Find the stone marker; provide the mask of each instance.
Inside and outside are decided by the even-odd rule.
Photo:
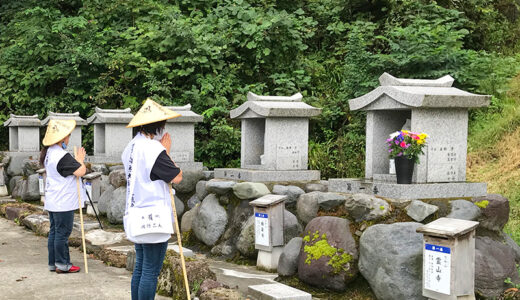
[[[472,221],[458,219],[444,218],[440,218],[417,229],[417,233],[424,233],[423,252],[423,296],[433,299],[443,300],[446,299],[454,300],[463,298],[466,299],[475,299],[474,287],[475,277],[475,230],[479,223]]]
[[[61,113],[49,112],[47,117],[42,121],[41,126],[47,126],[49,121],[57,119],[60,120],[68,120],[72,119],[76,121],[76,126],[71,134],[69,143],[67,149],[67,151],[72,153],[75,146],[80,148],[82,145],[82,135],[81,130],[82,126],[88,125],[87,121],[80,117],[79,112],[71,113]]]
[[[102,173],[100,172],[93,172],[83,176],[83,181],[85,188],[85,189],[90,197],[90,200],[94,203],[98,203],[99,199],[101,195],[101,179]],[[90,205],[90,201],[86,201],[89,203]]]
[[[130,108],[122,109],[102,109],[96,106],[95,110],[95,114],[88,118],[87,121],[90,124],[94,124],[94,157],[89,157],[87,161],[94,162],[120,162],[121,158],[121,154],[126,146],[132,138],[132,128],[126,128],[126,126],[134,116],[130,113]]]
[[[273,299],[280,299],[303,300],[312,300],[312,295],[308,293],[302,291],[286,285],[278,283],[273,283],[269,284],[253,285],[248,287],[248,297],[255,299],[268,300]]]
[[[474,94],[452,87],[454,78],[447,76],[434,80],[396,78],[385,72],[379,79],[381,85],[367,94],[349,101],[350,109],[367,111],[366,134],[365,181],[359,182],[348,180],[329,185],[329,191],[341,192],[340,188],[350,182],[352,188],[363,188],[365,192],[389,198],[412,199],[469,197],[484,196],[487,188],[486,183],[466,183],[466,167],[468,120],[468,109],[488,106],[492,96]],[[426,132],[429,136],[424,152],[415,168],[412,185],[396,185],[395,175],[390,174],[389,161],[386,140],[390,134],[401,129],[408,123],[412,132]],[[438,183],[432,187],[426,183]]]
[[[241,169],[215,169],[215,178],[224,178],[248,181],[261,182],[286,181],[308,181],[320,179],[320,171],[308,171],[308,128],[309,118],[319,115],[322,110],[302,102],[302,95],[298,93],[290,97],[278,96],[259,96],[250,92],[247,96],[248,101],[230,112],[231,118],[241,119]]]
[[[11,114],[9,119],[4,122],[4,126],[9,127],[9,152],[38,152],[40,149],[40,139],[39,128],[42,122],[38,119],[38,115],[26,116],[22,116]]]
[[[6,182],[7,180],[6,175],[4,169],[5,164],[4,163],[0,163],[0,197],[6,196],[8,195],[7,182]]]
[[[283,195],[277,195],[269,194],[248,203],[254,207],[255,225],[255,249],[259,249],[257,260],[257,267],[271,271],[276,271],[278,264],[279,258],[283,251],[284,239],[284,213],[285,207],[284,202],[287,196]]]

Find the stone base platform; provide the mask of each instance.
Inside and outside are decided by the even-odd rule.
[[[270,284],[252,285],[248,287],[248,297],[255,300],[285,299],[298,300],[312,300],[312,295],[308,293],[302,291],[283,284],[277,283]]]
[[[248,169],[228,168],[214,169],[214,176],[215,178],[236,180],[254,182],[273,182],[296,181],[311,181],[320,180],[320,171],[314,170],[296,170],[286,171],[258,170]]]
[[[364,179],[348,178],[346,179],[329,179],[329,192],[354,193],[365,193],[388,198],[399,199],[427,199],[450,198],[463,198],[485,196],[487,193],[487,183],[458,182],[438,183],[399,184],[380,181],[376,181]]]

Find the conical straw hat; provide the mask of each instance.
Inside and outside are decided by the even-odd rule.
[[[57,143],[72,133],[72,132],[76,126],[76,121],[72,119],[68,120],[62,120],[54,119],[49,121],[44,139],[43,140],[43,146],[49,146]]]
[[[127,128],[135,127],[152,123],[174,118],[181,116],[181,115],[174,111],[166,108],[160,105],[154,101],[149,98],[146,101],[127,126]]]

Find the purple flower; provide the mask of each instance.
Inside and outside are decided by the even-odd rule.
[[[396,145],[399,145],[399,141],[397,139],[395,142]]]
[[[396,155],[398,156],[402,156],[403,154],[403,152],[401,152]]]
[[[388,152],[392,152],[392,149],[389,149]]]

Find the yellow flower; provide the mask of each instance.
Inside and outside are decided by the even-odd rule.
[[[410,132],[408,130],[400,130],[406,135]]]
[[[417,140],[417,144],[424,144],[425,142],[425,140],[423,139],[419,139],[421,140]]]
[[[423,140],[428,137],[428,135],[424,133],[422,133],[418,135],[421,140]]]

